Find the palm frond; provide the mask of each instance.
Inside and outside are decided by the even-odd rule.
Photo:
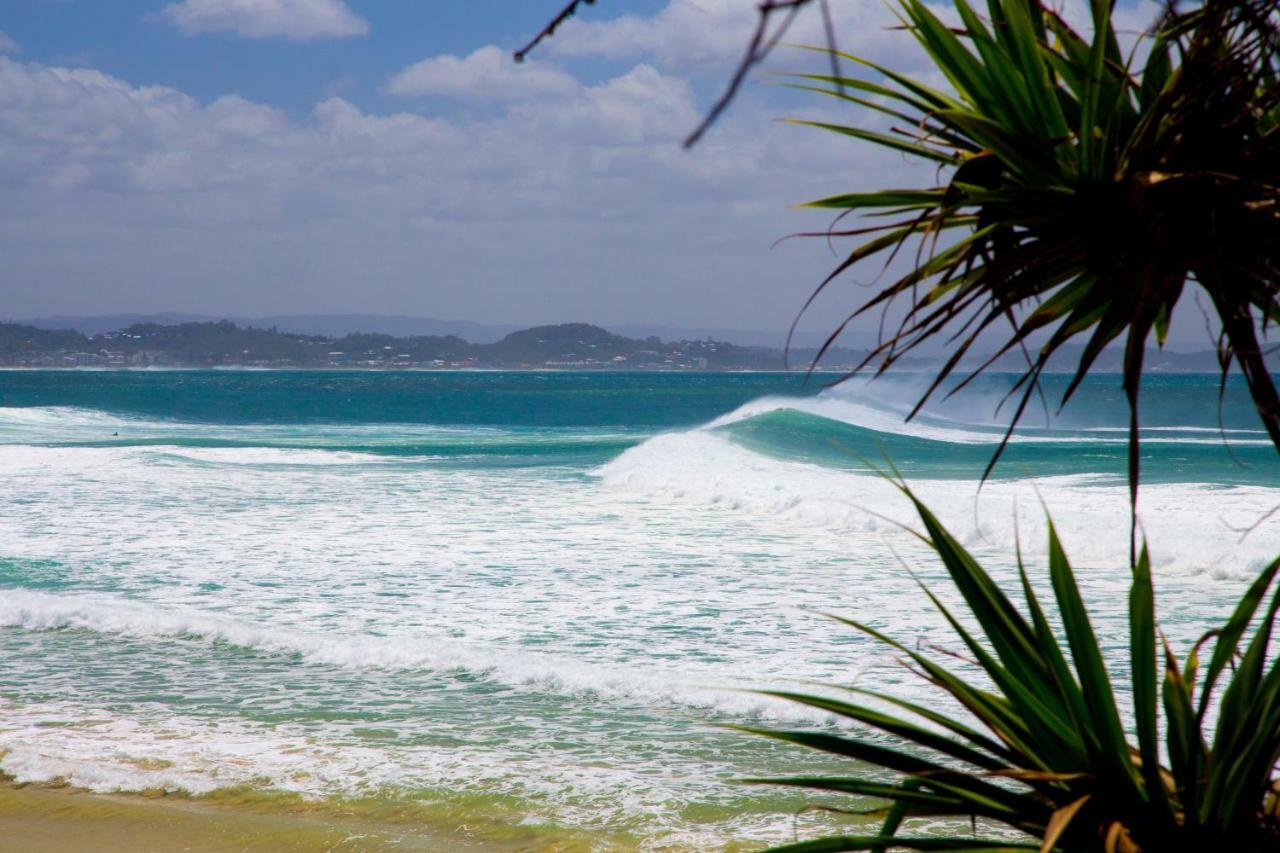
[[[1018,387],[1024,403],[1037,393],[1039,371],[1069,343],[1086,342],[1061,403],[1065,405],[1104,347],[1118,341],[1125,344],[1124,383],[1133,411],[1130,448],[1137,449],[1143,351],[1152,335],[1163,346],[1174,311],[1191,281],[1207,292],[1221,322],[1220,354],[1224,372],[1237,363],[1272,441],[1280,448],[1280,396],[1262,355],[1261,337],[1280,316],[1280,17],[1268,0],[1207,0],[1189,12],[1169,11],[1147,35],[1149,51],[1141,69],[1122,55],[1109,0],[1091,0],[1092,32],[1082,36],[1039,0],[988,0],[985,17],[963,0],[954,1],[964,29],[952,30],[921,0],[896,0],[900,19],[953,90],[948,94],[853,55],[840,58],[881,79],[802,74],[802,85],[901,123],[892,134],[829,122],[800,122],[941,166],[946,179],[936,186],[834,195],[811,206],[867,214],[886,210],[915,216],[854,249],[835,273],[916,240],[924,251],[915,265],[852,312],[849,319],[907,300],[904,312],[860,367],[885,371],[925,342],[949,333],[951,354],[920,403],[955,375],[981,338],[1012,322],[1011,330],[979,372],[1014,347],[1037,346]],[[954,229],[964,237],[938,244],[938,234]],[[1136,493],[1139,472],[1133,451],[1130,476]]]
[[[1023,606],[1018,606],[902,481],[897,483],[914,505],[928,543],[944,566],[978,632],[974,633],[930,591],[926,591],[990,686],[979,685],[970,675],[853,620],[832,617],[888,647],[967,717],[959,720],[934,702],[928,708],[877,694],[889,710],[804,693],[775,691],[766,694],[826,711],[855,725],[854,733],[743,729],[850,760],[850,773],[836,777],[802,776],[750,780],[886,802],[886,818],[877,835],[826,838],[778,848],[782,851],[919,849],[924,850],[1020,849],[1141,852],[1222,849],[1252,853],[1280,849],[1280,771],[1280,661],[1267,654],[1280,613],[1280,557],[1261,573],[1226,624],[1206,635],[1181,662],[1166,645],[1161,666],[1149,556],[1144,548],[1135,563],[1129,598],[1132,734],[1127,731],[1114,685],[1075,582],[1074,571],[1052,522],[1048,527],[1048,570],[1056,632],[1019,556]],[[899,835],[904,823],[916,818],[951,821],[959,832],[925,837]],[[1214,690],[1225,680],[1211,736],[1206,711]],[[1208,666],[1200,670],[1200,649],[1211,647]],[[975,839],[970,820],[987,829]],[[1226,666],[1240,654],[1233,673]]]

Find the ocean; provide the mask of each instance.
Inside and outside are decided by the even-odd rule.
[[[297,372],[217,371],[4,371],[0,375],[0,771],[16,782],[61,782],[101,792],[157,792],[265,802],[289,795],[428,822],[480,838],[514,832],[530,844],[653,849],[750,847],[802,837],[841,818],[804,809],[813,796],[739,782],[748,777],[848,770],[833,760],[726,728],[724,724],[840,728],[838,721],[749,691],[815,682],[872,686],[922,698],[929,694],[891,655],[822,614],[852,615],[909,644],[956,645],[918,587],[923,581],[952,602],[941,567],[900,525],[913,521],[906,501],[877,469],[891,463],[1000,580],[1011,581],[1015,543],[1043,583],[1045,512],[1051,514],[1073,559],[1114,674],[1125,676],[1128,533],[1124,399],[1116,376],[1093,376],[1063,413],[1053,413],[1064,378],[1047,379],[1047,410],[1038,401],[990,481],[978,482],[1002,429],[998,405],[1011,377],[993,375],[906,425],[901,419],[928,377],[907,375],[825,388],[831,377],[780,374],[551,372]],[[1214,376],[1153,374],[1146,379],[1141,524],[1153,552],[1161,627],[1180,649],[1225,615],[1252,576],[1280,551],[1280,516],[1256,523],[1280,502],[1280,463],[1236,381],[1221,396]]]

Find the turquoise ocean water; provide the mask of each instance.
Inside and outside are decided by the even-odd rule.
[[[994,376],[908,425],[901,420],[923,381],[910,376],[833,388],[785,374],[154,372],[0,372],[0,770],[21,781],[59,780],[102,791],[163,789],[201,794],[231,787],[413,802],[652,847],[786,840],[823,817],[792,818],[807,798],[732,783],[736,777],[831,768],[809,755],[713,727],[725,722],[834,727],[832,720],[737,690],[813,679],[921,691],[882,651],[812,612],[834,608],[911,642],[950,642],[910,575],[936,581],[941,572],[892,522],[911,519],[901,498],[863,462],[891,458],[964,541],[1006,578],[1015,539],[1035,566],[1043,550],[1043,500],[1073,553],[1114,667],[1123,672],[1127,533],[1124,400],[1115,376],[1091,379],[1066,411],[1047,420],[1037,403],[995,477],[979,491],[978,479],[1002,428],[995,410],[1009,378]],[[1224,613],[1258,567],[1280,551],[1280,518],[1249,528],[1280,501],[1280,463],[1236,384],[1220,400],[1214,376],[1153,375],[1147,379],[1141,520],[1153,546],[1163,628],[1179,644]]]

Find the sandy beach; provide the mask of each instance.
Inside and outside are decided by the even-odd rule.
[[[536,830],[511,828],[508,839],[473,837],[464,825],[451,832],[407,820],[379,820],[362,815],[300,805],[295,809],[260,810],[182,796],[140,796],[96,794],[69,787],[4,784],[0,789],[0,853],[175,853],[226,853],[233,850],[254,853],[317,853],[321,851],[469,851],[503,853],[522,851],[553,851],[559,853],[600,849],[586,840],[538,837]]]

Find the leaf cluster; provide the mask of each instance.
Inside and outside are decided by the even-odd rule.
[[[1145,547],[1134,567],[1129,596],[1129,643],[1134,740],[1126,731],[1110,676],[1064,548],[1051,522],[1048,531],[1048,570],[1061,640],[1018,555],[1023,607],[1017,606],[921,501],[900,483],[922,521],[925,541],[938,555],[964,602],[966,620],[924,589],[962,643],[970,662],[981,671],[982,683],[924,651],[913,649],[858,621],[838,620],[888,646],[915,672],[966,712],[958,716],[882,693],[846,687],[847,700],[783,691],[768,694],[819,709],[880,733],[876,738],[806,731],[749,730],[852,760],[852,775],[751,780],[887,800],[882,827],[876,835],[831,837],[777,848],[775,853],[869,850],[1013,850],[1126,852],[1222,849],[1250,853],[1280,849],[1280,661],[1267,659],[1280,607],[1280,557],[1262,571],[1224,625],[1205,634],[1181,661],[1157,631],[1150,563]],[[903,823],[912,818],[967,819],[1006,830],[937,836],[902,836]],[[868,767],[890,772],[897,782],[866,772]]]
[[[874,255],[889,260],[916,249],[911,267],[848,316],[827,341],[831,345],[854,317],[906,300],[905,310],[861,367],[887,370],[924,341],[942,335],[950,353],[915,412],[954,374],[979,340],[998,335],[997,351],[952,389],[953,393],[1011,350],[1026,353],[1026,369],[1010,396],[1017,398],[1011,435],[1051,357],[1071,340],[1085,344],[1061,403],[1066,404],[1105,346],[1124,344],[1123,379],[1131,410],[1130,481],[1136,497],[1139,394],[1145,345],[1151,335],[1163,346],[1172,315],[1190,281],[1202,288],[1221,323],[1219,354],[1223,375],[1237,362],[1272,441],[1280,448],[1280,402],[1259,338],[1280,316],[1280,15],[1270,0],[1208,0],[1188,12],[1170,8],[1138,49],[1123,53],[1108,0],[1091,0],[1092,32],[1084,36],[1039,0],[989,0],[984,17],[965,0],[954,0],[962,27],[948,27],[923,0],[899,0],[896,5],[903,24],[951,86],[945,91],[856,56],[840,56],[878,79],[832,74],[793,75],[791,86],[831,96],[893,120],[888,133],[845,124],[802,122],[936,165],[941,179],[935,186],[835,195],[808,205],[870,216],[867,226],[823,233],[862,239],[815,292],[804,309],[842,273]]]

